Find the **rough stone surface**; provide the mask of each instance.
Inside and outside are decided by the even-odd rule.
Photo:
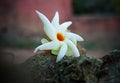
[[[102,64],[102,60],[98,59],[91,58],[86,56],[87,55],[82,55],[82,56],[78,58],[68,57],[63,58],[60,62],[56,63],[55,60],[56,62],[56,56],[54,56],[49,53],[43,53],[36,55],[28,60],[23,64],[30,71],[33,79],[35,83],[48,82],[57,83],[70,83],[70,82],[72,83],[77,82],[75,81],[86,83],[84,82],[91,83],[96,83],[98,80],[97,74],[100,72],[100,68]]]
[[[33,79],[34,83],[119,83],[120,81],[119,77],[120,75],[120,70],[119,72],[120,66],[120,51],[116,50],[111,51],[109,54],[104,57],[100,59],[98,59],[86,56],[87,55],[82,55],[82,56],[78,58],[68,57],[64,57],[60,62],[56,63],[56,56],[54,56],[49,53],[44,53],[38,54],[33,57],[32,57],[26,61],[26,62],[21,65],[24,65],[31,73],[31,75]]]
[[[120,83],[120,50],[114,50],[109,53],[109,54],[102,58],[104,63],[102,64],[101,69],[100,76],[101,74],[100,79],[101,77],[101,83]]]
[[[58,56],[53,55],[50,53],[41,53],[31,57],[26,61],[24,63],[15,65],[6,63],[0,62],[0,83],[120,83],[120,50],[113,50],[107,55],[102,58],[98,59],[97,58],[89,57],[85,54],[83,53],[80,58],[70,57],[64,57],[60,62],[56,63],[56,57]]]

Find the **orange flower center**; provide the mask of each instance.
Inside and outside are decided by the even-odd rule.
[[[57,39],[60,41],[64,41],[65,39],[64,35],[60,32],[58,32],[57,35]]]

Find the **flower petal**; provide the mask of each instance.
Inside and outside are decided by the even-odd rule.
[[[73,52],[75,56],[75,57],[79,57],[80,56],[79,52],[77,48],[73,42],[69,40],[66,41],[68,45],[71,49]]]
[[[59,25],[59,14],[60,13],[56,12],[54,17],[51,23],[53,24],[56,29]]]
[[[67,21],[69,22],[65,22],[60,25],[60,29],[62,29],[62,31],[66,31],[67,29],[72,23],[71,21]]]
[[[65,55],[67,50],[67,46],[66,43],[63,43],[58,54],[56,62],[59,62]]]
[[[73,54],[73,52],[69,46],[68,45],[67,53],[66,51],[66,56],[72,56]]]
[[[55,39],[55,31],[54,27],[47,18],[47,17],[38,11],[36,9],[36,12],[43,23],[44,25],[44,30],[46,34],[51,40]]]
[[[55,55],[58,55],[59,51],[59,49],[57,50],[52,50],[51,53]]]
[[[84,39],[80,36],[76,34],[70,32],[66,32],[66,34],[65,34],[70,40],[74,40],[75,39],[77,41],[84,41]]]
[[[46,39],[44,38],[43,38],[42,37],[41,42],[42,44],[50,42]]]
[[[34,50],[34,54],[35,53],[39,50],[50,50],[54,49],[55,50],[59,48],[60,46],[60,44],[56,41],[51,41],[53,42],[49,42],[41,45],[35,48],[37,49]]]
[[[70,31],[69,33],[67,32],[66,31],[65,36],[69,39],[76,45],[77,45],[77,41],[75,37],[76,36],[74,36],[70,34],[69,35]]]

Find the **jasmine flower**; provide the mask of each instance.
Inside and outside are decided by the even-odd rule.
[[[79,57],[80,55],[80,54],[77,47],[77,41],[84,41],[84,39],[80,36],[69,31],[68,30],[67,28],[73,23],[71,21],[65,22],[61,24],[59,24],[59,14],[60,13],[56,12],[54,17],[53,18],[51,22],[49,21],[47,17],[38,11],[36,11],[36,12],[43,23],[44,25],[44,31],[45,33],[51,41],[46,40],[48,39],[42,39],[41,41],[42,43],[43,44],[35,48],[34,52],[36,53],[39,50],[51,50],[51,53],[55,55],[57,55],[56,63],[57,62],[59,62],[66,54],[66,56],[70,56],[74,55],[75,57]]]

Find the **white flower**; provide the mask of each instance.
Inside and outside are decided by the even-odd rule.
[[[44,25],[44,31],[45,33],[51,41],[49,41],[45,39],[43,39],[41,40],[42,44],[43,45],[38,46],[34,51],[35,53],[39,50],[51,50],[51,53],[57,55],[58,55],[57,58],[56,62],[60,61],[65,55],[68,56],[74,55],[75,57],[79,57],[80,55],[80,54],[77,48],[77,41],[83,41],[84,39],[80,36],[69,31],[67,29],[72,23],[71,21],[65,22],[61,24],[59,24],[59,16],[58,12],[56,12],[54,18],[53,17],[52,22],[49,21],[46,16],[41,13],[37,11],[36,11],[39,17],[42,21]]]

